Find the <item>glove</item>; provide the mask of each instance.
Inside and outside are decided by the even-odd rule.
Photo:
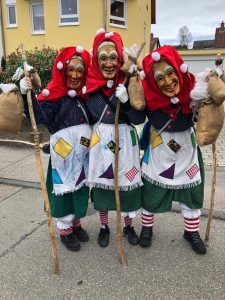
[[[216,66],[218,67],[215,67],[215,70],[219,77],[221,77],[223,73],[223,71],[221,67],[220,66]]]
[[[126,89],[124,85],[123,84],[119,84],[116,89],[116,90],[115,94],[118,99],[119,99],[121,103],[126,103],[128,100],[128,94]]]
[[[132,58],[135,59],[137,58],[138,52],[139,50],[136,44],[134,44],[129,48],[124,48],[123,52],[125,53]]]
[[[31,90],[32,88],[32,84],[30,78],[26,77],[24,77],[21,81],[20,79],[20,84],[19,82],[21,94],[27,94],[28,90]]]
[[[128,71],[129,74],[133,74],[133,73],[137,72],[137,65],[133,63],[132,63]]]

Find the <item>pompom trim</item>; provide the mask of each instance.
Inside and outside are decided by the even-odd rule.
[[[48,89],[43,89],[42,94],[44,97],[48,97],[50,93]]]
[[[87,89],[86,86],[83,86],[82,89],[82,93],[85,94],[86,94]]]
[[[155,61],[159,61],[161,57],[159,52],[155,51],[157,52],[153,52],[152,55],[151,55],[153,60]]]
[[[105,33],[105,38],[108,38],[114,35],[113,32],[109,32]]]
[[[70,90],[69,89],[68,94],[71,98],[74,98],[76,95],[76,91],[74,90]]]
[[[57,64],[57,68],[58,70],[62,70],[63,68],[63,64],[60,60]]]
[[[173,97],[170,99],[171,103],[176,104],[180,101],[179,100],[177,97]]]
[[[186,73],[188,69],[188,66],[184,63],[180,66],[180,70],[182,73]]]
[[[78,53],[82,53],[84,50],[85,49],[81,46],[77,46],[76,49],[77,54]]]
[[[105,33],[105,29],[103,28],[101,28],[96,31],[96,35],[97,35],[101,33]]]
[[[108,88],[112,88],[114,84],[114,80],[108,80],[107,82],[107,86]]]

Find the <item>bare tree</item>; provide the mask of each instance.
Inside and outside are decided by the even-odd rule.
[[[180,45],[183,46],[187,46],[187,48],[190,44],[192,40],[192,35],[187,26],[184,26],[179,29],[178,37],[179,36]]]

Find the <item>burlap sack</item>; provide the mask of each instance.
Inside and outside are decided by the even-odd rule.
[[[139,111],[145,110],[144,109],[146,105],[145,97],[143,88],[140,77],[139,76],[135,76],[130,78],[128,88],[128,92],[131,106],[136,110]]]
[[[0,131],[8,133],[19,133],[19,131],[21,127],[23,115],[24,105],[22,97],[18,90],[17,90],[6,93],[1,93],[0,96]]]
[[[196,139],[199,146],[205,146],[214,143],[219,135],[220,132],[223,126],[224,120],[224,108],[223,104],[217,105],[212,101],[214,100],[208,100],[203,102],[198,111],[198,117],[196,129]]]
[[[208,89],[209,93],[213,99],[215,103],[219,105],[220,104],[225,100],[225,84],[220,77],[219,77],[215,75],[214,76],[210,76],[208,79]]]
[[[220,76],[221,80],[225,83],[225,70],[224,70],[222,75]]]

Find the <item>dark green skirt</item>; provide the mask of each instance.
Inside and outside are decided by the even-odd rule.
[[[94,203],[94,206],[95,210],[100,211],[116,211],[116,205],[115,192],[111,190],[107,190],[99,188],[92,188],[91,195],[91,199]],[[120,196],[121,208],[121,212],[130,212],[139,210],[141,207],[141,187],[128,191],[121,191],[119,192]]]
[[[84,186],[77,191],[71,192],[72,193],[67,193],[61,196],[56,196],[56,195],[52,193],[53,189],[52,174],[51,160],[49,160],[49,162],[46,183],[47,189],[50,203],[51,213],[52,216],[58,218],[66,216],[70,214],[75,214],[76,219],[80,218],[85,217],[87,211],[89,195],[89,188],[85,186]]]
[[[200,185],[191,188],[183,189],[166,189],[159,186],[153,184],[146,180],[147,179],[142,178],[144,184],[142,187],[142,207],[148,211],[154,213],[160,213],[170,211],[172,206],[173,201],[182,203],[186,205],[191,209],[198,209],[202,208],[204,196],[204,167],[201,152],[198,147],[198,155],[200,170],[202,181]]]

